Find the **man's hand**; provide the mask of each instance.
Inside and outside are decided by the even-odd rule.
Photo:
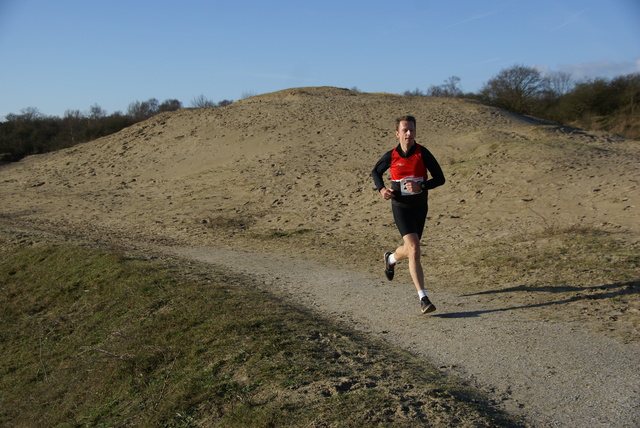
[[[416,181],[410,180],[405,182],[405,186],[408,191],[416,194],[421,192],[422,190],[421,183],[423,182],[419,181]]]
[[[394,196],[393,191],[385,187],[381,189],[380,188],[380,193],[383,199],[388,200],[393,198]]]

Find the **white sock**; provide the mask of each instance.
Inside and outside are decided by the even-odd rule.
[[[389,257],[388,259],[390,264],[393,265],[395,265],[397,261],[396,260],[394,256],[394,253],[392,253]]]
[[[427,296],[426,290],[419,290],[418,292],[420,300],[421,298],[422,300],[422,298]]]

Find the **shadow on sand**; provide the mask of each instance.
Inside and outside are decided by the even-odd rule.
[[[559,293],[590,291],[600,291],[587,295],[578,295],[560,300],[541,303],[485,310],[436,314],[431,316],[442,318],[468,318],[477,317],[485,314],[524,309],[530,309],[548,306],[561,305],[582,300],[597,300],[635,294],[640,294],[640,280],[610,284],[594,287],[579,287],[567,286],[559,287],[545,286],[541,287],[521,286],[512,287],[504,289],[487,291],[463,295],[463,297],[486,295],[515,292],[536,292]]]

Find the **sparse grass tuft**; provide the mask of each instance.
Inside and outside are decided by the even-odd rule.
[[[210,217],[202,221],[207,227],[215,229],[226,229],[234,231],[243,231],[247,229],[254,223],[254,219],[249,216],[241,217],[243,218],[224,216],[218,216],[216,217]]]
[[[260,235],[259,238],[264,239],[292,238],[296,238],[311,232],[311,229],[301,228],[302,229],[286,230],[272,230],[267,233]]]

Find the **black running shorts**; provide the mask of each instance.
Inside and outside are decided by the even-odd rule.
[[[392,211],[396,225],[402,237],[415,232],[421,240],[425,224],[428,208],[426,201],[422,203],[402,206],[392,203]]]

